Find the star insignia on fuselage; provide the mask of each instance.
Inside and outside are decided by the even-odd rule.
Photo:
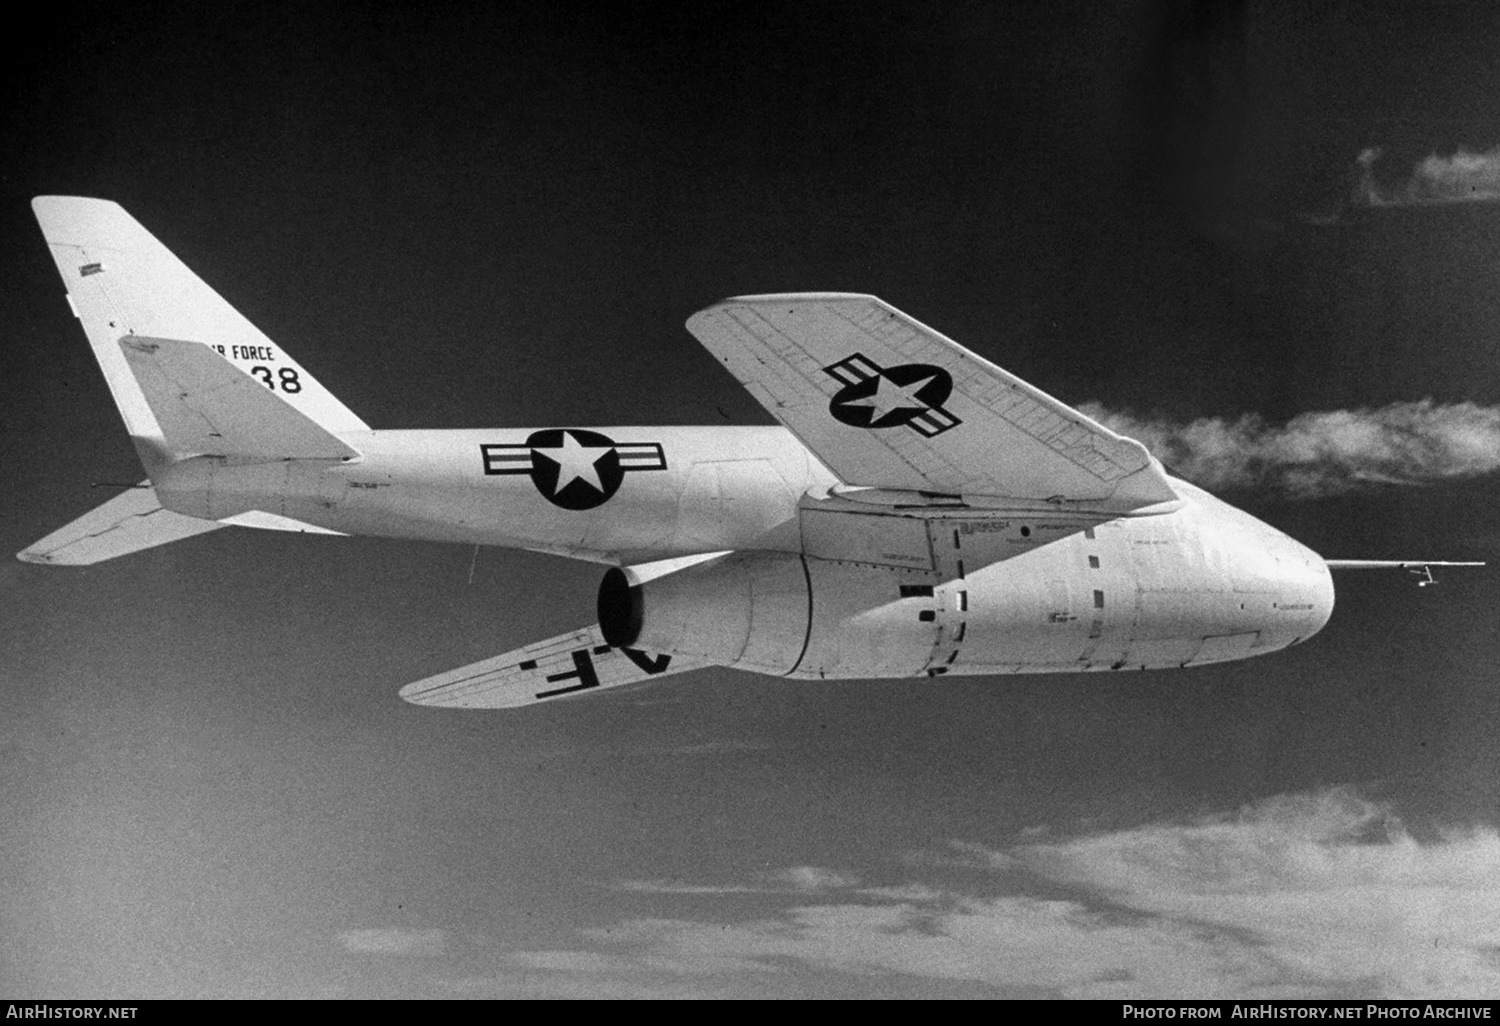
[[[615,455],[613,444],[607,439],[601,439],[606,444],[586,444],[594,439],[580,439],[578,431],[561,431],[561,441],[556,445],[532,444],[533,468],[538,457],[555,465],[555,478],[550,490],[554,498],[580,481],[589,486],[596,492],[602,494],[606,491],[600,465],[607,455]]]
[[[906,425],[929,439],[959,425],[961,420],[942,407],[954,390],[951,376],[944,368],[923,364],[907,364],[884,368],[857,353],[823,369],[843,386],[831,399],[828,412],[839,422],[858,428],[882,429]]]
[[[629,470],[666,470],[664,453],[660,443],[618,443],[599,432],[582,429],[546,429],[532,432],[523,444],[489,443],[480,445],[483,470],[486,475],[528,474],[541,495],[556,506],[573,511],[587,510],[602,505],[615,495]]]

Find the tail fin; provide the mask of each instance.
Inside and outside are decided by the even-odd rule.
[[[34,198],[32,206],[67,289],[70,306],[80,320],[127,427],[150,473],[164,462],[186,453],[176,448],[131,370],[121,343],[131,336],[204,343],[325,432],[367,431],[367,425],[172,254],[117,203],[91,198],[45,196]]]

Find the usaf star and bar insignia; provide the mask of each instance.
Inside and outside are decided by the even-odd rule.
[[[859,352],[822,369],[843,386],[831,399],[828,412],[838,421],[856,428],[882,429],[906,425],[925,437],[932,438],[960,424],[962,420],[942,407],[953,391],[953,379],[944,368],[923,364],[908,364],[882,368]]]
[[[591,509],[604,504],[618,491],[627,472],[668,469],[661,443],[654,442],[617,442],[598,432],[580,429],[544,429],[532,433],[523,444],[480,444],[483,469],[486,475],[528,474],[540,494],[558,507],[575,511]]]

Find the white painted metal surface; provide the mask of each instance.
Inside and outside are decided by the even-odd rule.
[[[1121,437],[873,297],[822,294],[740,297],[695,314],[688,327],[786,427],[625,427],[420,431],[372,431],[112,202],[48,196],[33,204],[70,296],[150,476],[150,487],[126,492],[19,554],[32,563],[89,563],[228,525],[410,538],[524,548],[609,565],[599,597],[600,623],[406,686],[401,697],[419,704],[481,709],[531,704],[714,665],[813,679],[1154,669],[1227,661],[1275,651],[1314,635],[1331,615],[1334,597],[1328,562],[1284,534],[1165,472],[1137,441]]]
[[[686,326],[766,407],[845,481],[876,487],[1035,499],[1110,500],[1122,510],[1174,498],[1162,469],[1140,443],[1118,435],[874,297],[838,294],[738,296],[693,315]]]

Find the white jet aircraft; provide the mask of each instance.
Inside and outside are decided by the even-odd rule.
[[[405,686],[400,695],[413,704],[471,708],[515,707],[715,665],[799,678],[861,678],[1178,668],[1267,654],[1312,637],[1329,619],[1335,598],[1329,567],[1407,566],[1430,576],[1431,561],[1334,561],[1168,472],[1149,452],[872,296],[819,293],[733,297],[692,315],[686,326],[783,427],[556,427],[465,430],[373,430],[200,279],[116,203],[90,198],[38,197],[32,207],[149,478],[18,554],[27,563],[84,565],[232,525],[339,535],[360,534],[522,548],[605,564],[595,624]]]

